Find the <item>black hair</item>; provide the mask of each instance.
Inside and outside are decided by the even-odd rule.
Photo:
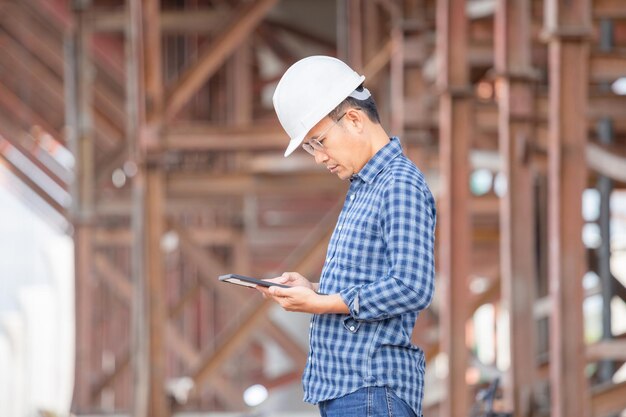
[[[328,117],[335,121],[349,108],[358,108],[364,111],[364,112],[372,122],[380,124],[380,119],[375,101],[371,95],[366,100],[359,100],[353,97],[348,97],[343,101],[334,109],[328,114]],[[362,83],[355,91],[362,92],[364,88]]]

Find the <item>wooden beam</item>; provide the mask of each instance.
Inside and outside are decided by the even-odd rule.
[[[255,33],[265,46],[270,49],[275,56],[285,65],[288,65],[298,60],[297,55],[293,52],[290,49],[283,41],[284,37],[278,36],[278,32],[270,27],[266,22],[262,22],[256,30]]]
[[[58,130],[35,109],[3,85],[0,85],[0,104],[3,109],[3,113],[9,113],[13,116],[14,120],[19,121],[22,127],[29,128],[37,124],[55,138],[55,140],[63,140]]]
[[[221,297],[233,300],[237,304],[242,305],[246,303],[249,297],[244,296],[240,289],[218,283],[216,277],[226,271],[223,264],[205,251],[201,250],[190,234],[174,222],[170,222],[171,229],[177,233],[183,254],[189,257],[194,265],[198,267],[201,277],[199,283],[206,286],[211,289],[218,292]],[[265,333],[274,339],[296,363],[300,363],[306,359],[306,354],[301,347],[296,344],[277,326],[271,320],[259,325],[266,329]],[[170,317],[181,309],[180,305],[189,300],[191,297],[191,291],[198,292],[195,285],[188,293],[190,296],[183,296],[177,305],[170,314]]]
[[[444,381],[447,394],[441,408],[441,417],[452,417],[466,415],[469,410],[469,393],[465,378],[469,357],[466,341],[465,324],[469,314],[467,302],[467,283],[470,267],[470,252],[469,193],[467,180],[469,171],[469,147],[472,129],[472,101],[469,81],[467,17],[465,13],[466,0],[443,0],[436,3],[437,27],[437,54],[439,58],[438,86],[442,92],[439,102],[439,156],[442,181],[438,207],[439,245],[439,272],[442,277],[440,323],[441,347],[448,360],[448,371]]]
[[[148,300],[146,321],[149,328],[149,353],[148,357],[150,374],[149,383],[148,408],[147,416],[162,417],[168,417],[170,412],[164,387],[166,376],[166,358],[165,331],[167,319],[164,269],[163,264],[163,255],[161,249],[161,241],[164,231],[164,201],[165,195],[163,173],[157,168],[149,167],[145,173],[146,179],[144,214],[145,230],[144,240],[146,247],[144,253],[144,268]]]
[[[532,398],[535,362],[534,349],[527,348],[534,345],[535,322],[531,320],[535,291],[536,268],[534,224],[534,185],[529,150],[534,133],[532,120],[534,99],[533,94],[531,60],[531,12],[529,3],[524,0],[512,0],[497,3],[495,21],[495,57],[498,89],[499,144],[502,167],[501,172],[505,175],[507,186],[505,195],[501,197],[500,216],[501,314],[508,320],[505,353],[507,367],[503,383],[506,410],[514,410],[515,417],[530,417],[533,407]]]
[[[170,35],[199,34],[212,34],[217,30],[230,15],[229,10],[224,8],[198,9],[193,9],[189,8],[184,10],[167,10],[161,12],[160,25],[160,29],[162,33]],[[123,32],[125,29],[126,15],[125,11],[95,10],[89,13],[89,21],[93,26],[93,30],[97,32]]]
[[[313,190],[319,191],[338,192],[345,190],[346,184],[334,180],[326,173],[307,173],[289,176],[282,175],[266,176],[260,176],[236,174],[230,175],[200,174],[172,173],[168,178],[167,182],[168,196],[174,197],[211,195],[234,196],[256,193],[286,194],[309,193]]]
[[[65,207],[49,195],[47,191],[40,187],[39,184],[32,180],[29,174],[22,171],[19,167],[15,165],[11,158],[6,155],[7,150],[3,150],[2,137],[0,137],[0,163],[4,166],[16,177],[22,182],[43,201],[49,206],[61,215],[65,216],[67,208]]]
[[[609,147],[593,143],[589,143],[586,147],[586,160],[590,168],[602,175],[617,181],[624,182],[626,183],[626,153],[624,153],[622,149],[616,146]]]
[[[130,363],[130,355],[128,350],[126,350],[122,353],[117,355],[115,359],[115,368],[112,372],[102,375],[94,381],[90,393],[91,399],[95,402],[105,388],[111,386],[115,380],[119,378],[122,373],[127,369]]]
[[[363,74],[369,80],[375,78],[386,65],[388,65],[394,52],[394,48],[398,48],[398,43],[393,41],[390,37],[385,43],[382,47],[376,50],[376,52],[368,62],[364,65]]]
[[[330,55],[336,55],[336,46],[334,41],[327,38],[316,35],[306,30],[294,23],[285,23],[287,22],[268,19],[264,24],[276,30],[281,30],[297,37],[301,40],[306,42],[315,44]]]
[[[626,9],[624,8],[624,4],[622,0],[593,0],[593,14],[595,18],[622,19],[626,18]]]
[[[59,77],[63,77],[63,61],[62,44],[61,39],[51,38],[41,27],[33,16],[28,13],[29,8],[21,4],[20,7],[12,7],[10,18],[3,19],[2,24],[4,29],[14,37],[22,46],[47,65],[51,67]]]
[[[227,28],[222,32],[204,49],[200,52],[198,60],[195,64],[186,70],[168,95],[163,116],[170,121],[197,91],[204,82],[209,79],[241,43],[254,29],[276,3],[278,0],[258,0],[243,5],[233,14],[231,22]]]
[[[53,71],[29,53],[25,53],[21,45],[9,37],[5,37],[0,45],[0,50],[3,55],[3,60],[12,64],[15,70],[19,70],[21,75],[30,77],[32,81],[37,83],[37,88],[30,86],[33,90],[37,89],[40,92],[45,92],[47,96],[54,102],[62,104],[64,100],[63,89],[63,80],[61,75]],[[63,106],[61,106],[53,110],[62,111]]]
[[[391,22],[390,39],[392,43],[391,48],[390,64],[389,71],[390,85],[389,89],[390,95],[389,120],[389,129],[394,134],[404,138],[405,114],[405,76],[404,72],[405,66],[404,49],[405,41],[404,36],[403,21],[398,4],[393,2],[384,2],[390,10],[391,17],[390,18]]]
[[[587,269],[585,263],[585,250],[581,237],[582,223],[582,194],[587,186],[587,176],[585,159],[588,125],[586,118],[580,116],[587,113],[589,47],[587,37],[591,28],[591,9],[589,0],[548,0],[544,22],[545,33],[548,40],[549,98],[548,193],[548,258],[549,292],[552,303],[550,319],[550,360],[551,416],[556,417],[585,417],[589,415],[589,398],[584,370],[585,366],[583,330],[583,297],[582,278]]]
[[[97,272],[101,279],[118,298],[125,304],[129,306],[132,300],[132,284],[126,275],[121,271],[102,253],[96,253],[94,257],[94,265]]]
[[[0,145],[4,143],[5,151],[12,148],[26,159],[33,165],[61,190],[68,191],[68,184],[73,178],[72,174],[48,153],[27,133],[14,126],[11,121],[0,115],[0,123],[2,126],[0,129]],[[37,174],[32,173],[33,177]]]
[[[626,361],[626,340],[604,340],[587,346],[586,351],[586,357],[588,361],[593,362],[603,360],[615,360]]]
[[[165,327],[165,337],[169,348],[181,359],[185,366],[185,368],[189,370],[197,367],[200,361],[200,355],[198,350],[188,342],[185,338],[172,323],[168,323]]]
[[[622,383],[599,387],[592,390],[591,407],[593,417],[604,417],[618,414],[626,408],[626,382],[622,382]]]
[[[251,337],[251,334],[258,325],[259,321],[273,304],[270,300],[264,300],[259,303],[251,305],[243,311],[237,323],[234,319],[227,325],[222,334],[215,343],[216,349],[203,354],[204,363],[191,374],[194,381],[194,390],[196,394],[200,391],[202,384],[210,378],[228,358],[233,355],[240,346]],[[302,272],[305,276],[322,266],[317,260],[324,255],[327,244],[327,234],[320,239],[318,234],[311,234],[304,239],[294,252],[305,254],[297,257],[288,257],[290,260],[289,264],[283,264],[285,270],[297,270]],[[328,234],[332,233],[331,229]]]
[[[301,380],[302,372],[299,370],[288,372],[276,377],[270,379],[266,378],[258,382],[265,387],[270,391],[274,389],[284,387],[284,386],[298,382]]]
[[[171,220],[168,224],[169,228],[177,234],[181,247],[181,251],[184,258],[190,259],[192,263],[198,267],[201,278],[179,298],[177,302],[170,310],[168,316],[173,319],[180,314],[186,305],[198,295],[201,288],[202,278],[208,279],[212,279],[226,272],[223,263],[210,254],[200,249],[190,236],[188,232]]]
[[[602,53],[595,50],[591,56],[590,65],[590,80],[595,83],[602,82],[612,82],[622,77],[626,76],[626,71],[623,69],[626,68],[626,53],[619,49],[615,51]]]
[[[267,311],[274,303],[267,299],[260,302],[254,303],[248,303],[237,320],[231,320],[225,327],[221,334],[216,338],[215,343],[216,348],[209,353],[204,355],[201,365],[192,371],[191,376],[194,382],[194,391],[198,394],[201,390],[202,384],[214,374],[235,352],[240,346],[252,336],[252,332],[258,327],[258,323],[264,318]]]
[[[248,125],[222,126],[196,123],[194,124],[177,124],[168,126],[164,132],[165,148],[172,151],[224,151],[247,150],[251,151],[264,150],[279,150],[285,148],[288,142],[288,138],[279,123]]]

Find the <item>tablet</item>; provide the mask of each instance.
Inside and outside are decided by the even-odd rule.
[[[257,286],[261,286],[266,287],[276,286],[284,288],[291,288],[286,285],[269,282],[267,281],[249,277],[236,274],[227,274],[225,275],[219,276],[219,280],[225,282],[247,287],[253,288]]]

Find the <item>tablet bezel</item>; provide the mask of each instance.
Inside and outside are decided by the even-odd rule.
[[[245,276],[237,274],[228,274],[219,276],[219,281],[226,282],[232,284],[249,288],[255,288],[258,284],[258,286],[267,287],[275,286],[283,288],[290,288],[289,286],[281,284],[270,282],[263,280]]]

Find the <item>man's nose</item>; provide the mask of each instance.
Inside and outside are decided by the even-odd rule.
[[[328,159],[328,155],[325,153],[321,151],[315,150],[314,153],[314,157],[317,164],[319,164],[323,163]]]

